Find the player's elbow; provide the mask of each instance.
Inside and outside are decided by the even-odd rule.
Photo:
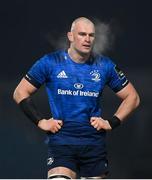
[[[13,93],[13,99],[17,104],[18,100],[17,102],[19,92],[18,92],[17,88],[16,88]]]
[[[136,109],[140,104],[140,98],[138,94],[139,93],[134,93],[136,94],[132,95],[132,97],[131,97],[134,104],[134,108]]]
[[[23,98],[21,97],[23,97],[23,93],[21,89],[17,87],[14,91],[13,96],[14,101],[18,104]]]
[[[136,106],[137,108],[140,104],[140,98],[138,94],[137,96],[136,100],[137,98],[136,102]]]

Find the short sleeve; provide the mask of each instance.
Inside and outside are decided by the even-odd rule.
[[[114,61],[109,60],[108,65],[108,80],[107,85],[115,92],[117,92],[124,88],[129,82],[122,70],[114,63],[112,62]]]
[[[30,69],[25,76],[25,79],[28,81],[37,88],[38,88],[47,81],[50,71],[49,70],[50,65],[50,61],[47,55],[44,56],[35,62],[35,63]]]

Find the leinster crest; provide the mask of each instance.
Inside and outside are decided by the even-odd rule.
[[[97,82],[101,80],[100,77],[100,72],[99,74],[98,70],[94,70],[90,72],[90,74],[92,78],[91,78],[93,81]]]

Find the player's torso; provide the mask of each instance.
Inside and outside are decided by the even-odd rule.
[[[69,56],[65,55],[59,60],[61,61],[56,62],[52,71],[50,74],[50,79],[48,84],[46,85],[50,88],[54,91],[55,91],[57,95],[61,96],[63,95],[69,97],[67,96],[78,97],[89,97],[98,98],[100,94],[102,92],[106,82],[106,76],[104,67],[95,63],[86,63],[84,64],[76,63],[69,58]]]
[[[101,142],[101,133],[91,126],[90,121],[91,116],[100,116],[98,100],[102,92],[106,82],[106,74],[105,70],[101,66],[94,63],[90,63],[80,64],[76,63],[72,60],[70,58],[66,53],[65,55],[61,56],[59,61],[55,61],[54,66],[50,74],[49,80],[47,84],[47,87],[50,100],[51,108],[53,110],[53,114],[54,118],[58,118],[63,120],[63,126],[58,134],[52,136],[53,142],[57,142],[64,143],[64,141],[71,143],[76,143],[81,144],[80,137],[83,138],[83,143],[89,143],[94,144],[94,142],[99,143],[95,140],[98,136]],[[79,138],[76,141],[75,138]]]

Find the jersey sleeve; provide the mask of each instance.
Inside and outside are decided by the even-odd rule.
[[[50,64],[49,59],[47,55],[44,56],[35,62],[35,63],[30,69],[25,76],[25,79],[29,82],[34,86],[37,88],[41,88],[39,87],[46,82],[48,78],[49,73],[50,71],[49,72],[49,67],[52,67],[48,65]]]
[[[117,65],[110,60],[109,59],[108,68],[108,80],[107,85],[116,93],[125,87],[129,82],[122,70],[120,69],[119,68]]]

